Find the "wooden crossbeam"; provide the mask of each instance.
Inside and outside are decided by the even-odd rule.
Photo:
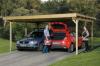
[[[27,16],[11,16],[3,17],[3,19],[11,22],[37,22],[50,21],[55,21],[61,19],[74,18],[78,18],[83,21],[87,21],[91,22],[92,20],[96,20],[96,18],[88,16],[82,15],[83,14],[73,13],[67,13],[63,14],[55,14],[41,15]]]

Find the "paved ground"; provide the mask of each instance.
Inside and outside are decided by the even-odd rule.
[[[39,52],[35,51],[13,51],[15,52],[4,54],[5,55],[0,55],[0,66],[47,66],[52,63],[59,60],[63,59],[64,57],[72,55],[71,53],[68,53],[64,51],[51,51],[50,53],[46,54],[44,54],[38,51]]]

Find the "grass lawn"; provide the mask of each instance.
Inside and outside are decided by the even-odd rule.
[[[9,40],[1,39],[0,37],[0,53],[10,52],[9,51]],[[14,41],[12,45],[12,50],[15,50],[15,46],[16,48]]]
[[[66,58],[53,64],[49,65],[50,66],[100,66],[100,38],[94,38],[94,44],[95,44],[94,47],[95,48],[91,51],[86,53],[83,53],[83,52],[76,56],[77,55],[74,55],[68,58]],[[95,45],[99,45],[97,46],[95,46]]]

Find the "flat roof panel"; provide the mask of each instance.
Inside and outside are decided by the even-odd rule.
[[[40,15],[26,16],[9,16],[2,18],[5,20],[15,22],[39,22],[48,21],[52,21],[62,19],[74,18],[78,18],[78,17],[85,20],[85,19],[88,20],[95,20],[95,18],[93,17],[91,17],[83,15],[76,13],[66,13],[64,14],[52,14],[44,15]]]

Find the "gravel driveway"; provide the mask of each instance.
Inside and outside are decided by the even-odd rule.
[[[64,51],[51,51],[50,53],[46,54],[44,54],[38,51],[39,52],[35,51],[15,51],[11,53],[5,53],[7,54],[0,55],[0,66],[48,66],[50,64],[62,59],[65,57],[72,55],[71,53],[68,53]]]

